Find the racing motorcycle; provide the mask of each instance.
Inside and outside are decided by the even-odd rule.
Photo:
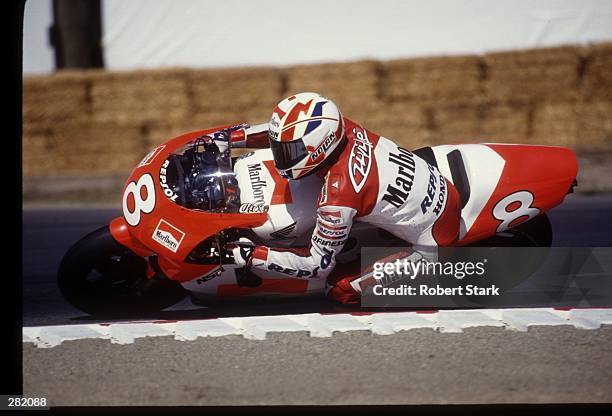
[[[223,149],[211,138],[243,126],[224,126],[180,135],[151,150],[129,175],[122,196],[122,216],[77,241],[63,257],[58,273],[59,288],[65,299],[78,309],[93,315],[158,311],[170,306],[190,295],[194,303],[240,297],[324,295],[325,282],[317,279],[305,279],[298,270],[253,271],[258,279],[256,284],[245,281],[226,247],[244,237],[257,244],[286,248],[307,246],[315,224],[317,199],[323,182],[316,174],[297,181],[284,180],[275,169],[271,149],[259,149],[233,158],[230,145]],[[569,148],[550,146],[482,143],[426,147],[413,151],[438,169],[459,191],[462,207],[459,245],[550,246],[553,232],[545,212],[560,204],[576,185],[577,159]],[[408,245],[389,233],[367,224],[356,222],[342,251],[337,256],[337,265],[333,273],[342,273],[343,267],[360,258],[361,247],[390,247]]]

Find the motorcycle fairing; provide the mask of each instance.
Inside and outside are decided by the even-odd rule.
[[[110,230],[116,240],[141,255],[157,253],[159,257],[159,265],[168,277],[178,280],[190,280],[215,267],[210,265],[191,265],[184,262],[189,253],[203,240],[227,228],[251,228],[259,226],[267,220],[266,212],[254,213],[222,213],[187,209],[175,203],[165,194],[160,177],[160,171],[165,160],[179,148],[201,136],[217,131],[228,126],[196,131],[180,135],[150,152],[132,172],[125,185],[122,201],[123,216],[112,221]]]
[[[578,165],[575,155],[570,149],[555,146],[522,145],[508,144],[467,144],[463,145],[445,145],[432,147],[438,167],[442,174],[454,183],[447,155],[457,149],[461,154],[470,187],[469,199],[462,210],[462,219],[460,235],[460,245],[468,244],[506,230],[553,208],[562,202],[577,174]]]

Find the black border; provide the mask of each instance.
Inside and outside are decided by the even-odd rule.
[[[128,413],[148,415],[165,413],[180,414],[196,414],[200,415],[215,414],[229,415],[236,414],[244,415],[261,414],[268,416],[294,414],[303,414],[311,416],[318,414],[330,413],[335,415],[346,414],[353,416],[369,416],[382,414],[399,415],[414,415],[463,414],[473,416],[495,416],[501,414],[524,416],[535,414],[549,414],[557,416],[566,415],[579,416],[610,414],[612,409],[612,404],[584,404],[570,403],[568,404],[491,404],[473,405],[475,404],[423,405],[354,405],[339,406],[319,405],[297,406],[245,406],[159,407],[66,407],[51,408],[52,412],[80,415],[85,414],[98,414],[120,409]]]
[[[4,394],[21,394],[22,390],[22,231],[22,176],[21,159],[22,107],[21,103],[22,85],[22,63],[23,23],[25,0],[2,1],[3,31],[4,67],[9,70],[4,79],[3,98],[7,101],[3,107],[6,118],[3,128],[4,137],[2,143],[4,172],[8,173],[3,179],[4,185],[9,185],[5,189],[2,207],[4,224],[2,233],[4,242],[3,252],[2,295],[2,316],[5,322],[3,330],[4,350],[2,368],[2,387],[0,391]]]
[[[9,74],[4,80],[10,85],[5,87],[3,96],[8,100],[4,107],[10,122],[4,124],[9,129],[4,145],[5,162],[10,166],[5,171],[17,173],[11,182],[17,192],[8,193],[3,205],[13,209],[5,221],[19,228],[19,238],[17,243],[10,235],[4,235],[12,250],[19,248],[19,256],[11,256],[6,250],[2,304],[2,315],[5,321],[5,332],[9,353],[5,350],[2,368],[2,394],[21,394],[22,390],[22,212],[21,200],[17,200],[16,195],[22,195],[22,171],[21,164],[22,146],[22,60],[24,8],[26,0],[2,1],[5,19],[3,29],[7,32],[4,36],[6,50],[5,57],[8,62]],[[285,415],[288,411],[309,413],[327,411],[335,413],[344,412],[354,415],[389,414],[406,414],[410,413],[430,415],[437,414],[455,414],[488,415],[501,413],[523,415],[542,413],[559,415],[568,414],[612,414],[612,404],[577,404],[538,404],[424,405],[394,406],[385,405],[375,406],[370,405],[358,406],[241,406],[167,407],[111,407],[112,411],[120,409],[129,413],[149,414],[154,413],[208,413],[231,414],[259,413]],[[51,411],[71,414],[96,413],[104,413],[110,408],[104,407],[57,407]],[[18,259],[19,264],[12,268],[14,259]],[[10,65],[10,60],[14,60],[15,65]],[[19,272],[18,279],[14,270]]]

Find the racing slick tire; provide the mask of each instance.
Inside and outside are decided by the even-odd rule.
[[[550,247],[552,243],[553,232],[551,224],[547,214],[543,213],[533,218],[507,230],[503,233],[497,234],[485,240],[482,240],[472,244],[469,246],[492,247]]]
[[[75,243],[63,257],[58,272],[58,286],[64,298],[76,308],[91,315],[102,316],[137,315],[161,310],[174,304],[186,297],[188,293],[179,283],[166,278],[146,278],[146,260],[120,244],[112,237],[108,226],[104,226],[90,233]]]
[[[468,247],[488,247],[487,256],[488,262],[485,273],[482,277],[483,281],[495,282],[496,286],[505,291],[512,289],[533,275],[544,263],[548,255],[548,249],[552,244],[552,227],[547,214],[541,214],[529,220],[503,232],[486,239],[468,245]],[[454,297],[458,305],[468,307],[476,304],[484,306],[497,300],[497,296],[464,296]],[[537,249],[531,250],[520,250],[520,258],[508,255],[509,251],[505,247],[519,248],[523,247],[528,248],[532,247]]]

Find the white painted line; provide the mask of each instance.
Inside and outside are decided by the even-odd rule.
[[[579,326],[586,329],[597,329],[601,327],[601,325],[612,325],[612,309],[576,309],[568,311],[569,318]]]
[[[360,331],[370,331],[370,327],[352,315],[348,314],[335,314],[331,315],[316,315],[309,318],[308,325],[311,329],[311,336],[316,337],[330,337],[337,332]]]
[[[427,328],[435,330],[439,330],[439,324],[435,318],[437,314],[421,314],[414,312],[401,312],[399,313],[385,313],[375,314],[368,316],[364,316],[364,318],[368,318],[368,322],[370,323],[371,329],[374,334],[384,335],[396,333],[402,331],[420,328]]]
[[[112,343],[123,344],[129,344],[134,342],[138,338],[165,336],[173,336],[174,334],[169,324],[141,323],[134,324],[109,325],[108,327],[110,331],[110,338]]]
[[[37,339],[39,338],[41,327],[25,327],[22,329],[23,339],[23,343],[27,342],[38,343]]]
[[[467,328],[488,326],[493,327],[506,327],[505,323],[498,319],[496,319],[477,310],[445,310],[437,312],[438,320],[441,326],[441,332],[462,332],[462,330]]]
[[[216,337],[236,334],[238,328],[218,319],[212,319],[210,320],[182,321],[175,324],[175,339],[181,341],[191,341],[195,340],[199,337]]]
[[[33,343],[36,347],[46,348],[58,346],[65,341],[87,339],[106,339],[113,343],[128,344],[140,338],[149,337],[171,336],[178,341],[193,341],[200,337],[214,337],[230,335],[238,335],[249,339],[262,340],[272,333],[304,332],[313,337],[332,337],[336,332],[367,331],[377,335],[386,335],[418,328],[431,329],[442,332],[462,332],[465,328],[480,327],[497,327],[526,332],[532,326],[550,326],[567,325],[580,329],[597,329],[604,325],[612,325],[612,308],[559,310],[548,308],[530,308],[528,309],[503,309],[447,310],[430,313],[406,312],[386,312],[360,315],[342,314],[321,315],[317,313],[296,315],[262,316],[169,322],[126,322],[106,324],[99,324],[28,327],[23,327],[23,343]]]
[[[273,332],[310,332],[308,327],[285,316],[265,316],[263,317],[253,317],[249,319],[245,319],[243,323],[243,336],[248,339],[265,339],[267,334]]]
[[[64,325],[66,326],[45,327],[41,327],[37,338],[43,343],[42,347],[53,347],[59,345],[64,341],[68,341],[84,339],[105,339],[109,337],[105,330],[105,327],[97,325]]]
[[[507,309],[502,311],[502,321],[506,323],[511,329],[515,329],[519,331],[526,331],[533,326],[548,326],[573,325],[570,321],[560,316],[551,308],[540,308],[538,309]]]

